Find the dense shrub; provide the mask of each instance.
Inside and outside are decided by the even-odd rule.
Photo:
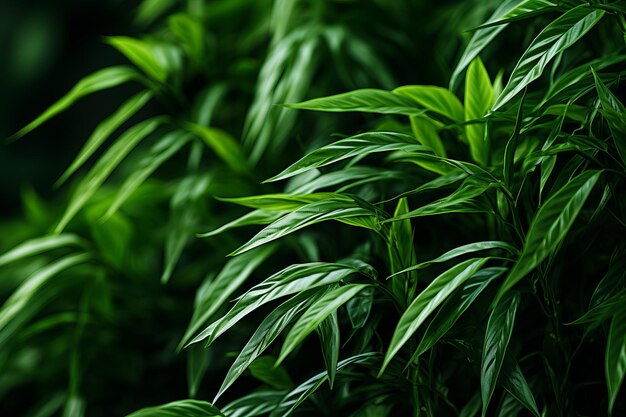
[[[0,393],[8,414],[81,416],[85,415],[180,416],[327,416],[622,415],[626,408],[620,386],[626,371],[625,234],[626,121],[621,80],[624,70],[625,2],[539,0],[427,4],[407,1],[240,0],[180,2],[145,0],[136,19],[149,34],[139,37],[114,36],[106,39],[130,64],[104,68],[80,80],[73,89],[15,136],[23,136],[89,94],[133,82],[137,90],[97,126],[58,184],[71,192],[61,207],[28,195],[24,202],[25,218],[5,228],[16,233],[0,261],[5,300],[0,312]]]

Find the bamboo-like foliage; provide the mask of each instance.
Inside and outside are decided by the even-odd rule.
[[[144,0],[136,19],[151,34],[141,37],[113,36],[106,41],[126,58],[129,64],[105,68],[83,78],[70,92],[15,135],[20,138],[90,94],[134,82],[137,91],[100,123],[57,184],[71,191],[61,211],[45,215],[37,229],[0,256],[3,302],[0,313],[0,399],[30,389],[36,402],[19,410],[30,416],[74,417],[108,415],[193,417],[214,416],[517,416],[623,415],[626,407],[622,384],[626,370],[626,114],[623,91],[626,6],[623,1],[607,2],[512,0],[479,3],[480,23],[460,5],[415,6],[412,2],[271,0],[178,1]],[[428,45],[415,62],[434,67],[424,56],[448,60],[441,86],[417,75],[405,86],[407,68],[398,67],[417,42],[411,13],[457,17],[472,30],[458,52],[456,61]],[[26,202],[28,221],[47,208],[32,195]]]

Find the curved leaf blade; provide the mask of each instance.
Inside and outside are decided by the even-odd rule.
[[[418,295],[415,299],[408,307],[401,317],[395,330],[380,371],[379,376],[383,374],[385,369],[392,359],[435,309],[450,296],[455,289],[456,289],[472,276],[483,266],[487,259],[483,258],[474,258],[463,262],[449,269],[434,279],[428,287]]]

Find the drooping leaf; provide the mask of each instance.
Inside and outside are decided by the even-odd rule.
[[[322,384],[328,380],[328,372],[322,372],[312,377],[288,393],[276,407],[270,417],[286,417],[292,414],[294,410],[316,391]],[[338,379],[344,369],[352,365],[372,366],[375,363],[380,360],[380,354],[375,352],[362,353],[340,361],[337,366],[337,375]]]
[[[239,298],[237,302],[227,314],[204,330],[189,343],[197,343],[209,337],[209,344],[235,324],[242,318],[264,304],[273,301],[282,297],[337,282],[354,273],[364,273],[363,270],[349,265],[315,262],[311,263],[293,265],[278,272],[252,288]]]
[[[505,242],[497,241],[485,241],[483,242],[476,242],[461,246],[451,250],[432,260],[417,264],[395,273],[390,276],[393,276],[416,270],[425,268],[433,264],[445,262],[455,258],[461,256],[479,251],[494,249],[501,249],[513,254],[519,253],[515,247]]]
[[[388,114],[417,115],[424,113],[423,109],[416,105],[415,101],[408,99],[403,95],[383,90],[371,89],[362,89],[341,94],[309,100],[304,102],[284,105],[289,108],[333,112],[364,112]]]
[[[540,77],[547,65],[556,55],[569,47],[582,37],[601,19],[605,12],[597,9],[592,9],[585,5],[581,5],[568,11],[550,24],[536,37],[517,63],[506,86],[496,100],[492,110],[498,110],[533,81]]]
[[[183,13],[179,13],[168,17],[168,28],[181,43],[186,52],[194,64],[199,66],[203,63],[205,45],[204,47],[204,29],[201,23],[187,14]]]
[[[81,98],[99,91],[112,88],[138,78],[139,74],[131,68],[126,66],[114,66],[99,70],[83,78],[65,95],[34,120],[15,134],[14,137],[18,138],[30,132],[48,120],[54,117],[68,108]]]
[[[156,143],[150,150],[137,164],[131,175],[129,175],[119,189],[112,203],[104,216],[104,220],[110,218],[124,203],[147,179],[152,174],[164,163],[178,152],[189,140],[189,136],[181,131],[175,131],[166,135]]]
[[[308,308],[293,326],[287,335],[279,356],[276,364],[279,364],[312,332],[331,314],[366,287],[369,284],[350,284],[332,289],[325,293]]]
[[[546,258],[555,251],[568,232],[598,179],[602,171],[587,170],[571,180],[547,200],[538,211],[531,224],[520,256],[500,289],[499,298],[530,272]]]
[[[485,416],[488,408],[489,402],[494,392],[512,333],[515,320],[516,311],[520,302],[520,296],[516,293],[507,293],[507,295],[499,300],[495,306],[489,318],[484,341],[481,365],[481,381],[482,415]]]
[[[226,391],[257,357],[261,355],[280,334],[310,303],[316,299],[316,296],[310,297],[296,296],[284,302],[271,312],[263,321],[241,351],[231,366],[214,400],[214,402]]]
[[[329,378],[329,384],[331,389],[333,388],[339,355],[340,347],[340,333],[339,324],[336,311],[334,311],[320,323],[316,330],[319,337],[324,361]]]
[[[483,258],[475,258],[460,263],[446,271],[434,279],[427,288],[422,291],[408,307],[401,317],[395,330],[380,371],[378,375],[381,375],[392,359],[423,323],[430,314],[456,290],[461,285],[478,271],[487,260]]]
[[[472,62],[467,70],[465,86],[465,120],[468,121],[478,120],[485,116],[495,101],[494,91],[488,74],[481,60],[477,57]],[[478,163],[484,166],[489,163],[489,143],[486,130],[486,126],[482,123],[471,123],[466,125],[465,130],[472,157]]]
[[[507,391],[537,417],[541,416],[531,390],[518,363],[512,356],[511,352],[507,350],[501,372],[502,385],[506,391]]]
[[[218,275],[212,280],[208,284],[207,288],[201,288],[198,292],[194,307],[194,312],[184,336],[179,344],[179,349],[186,344],[189,340],[211,317],[227,300],[250,276],[261,263],[262,263],[275,251],[276,247],[272,246],[267,246],[231,259],[226,263]]]
[[[266,415],[275,409],[285,395],[287,391],[278,390],[263,390],[259,391],[255,391],[247,395],[241,397],[228,404],[222,408],[224,414],[228,417],[252,417]]]
[[[461,316],[492,281],[496,279],[506,272],[506,269],[501,267],[490,267],[479,271],[472,276],[455,295],[446,300],[426,329],[422,338],[412,357],[411,362],[415,362],[417,358],[437,343],[454,325]]]
[[[144,408],[131,414],[127,415],[127,417],[225,417],[218,409],[208,402],[188,399],[173,402],[158,406]]]
[[[24,242],[0,256],[0,267],[7,265],[25,258],[49,251],[68,246],[85,246],[86,242],[79,237],[73,234],[66,233],[64,234],[52,235],[31,239]]]
[[[399,150],[421,152],[427,153],[432,152],[430,148],[420,145],[412,136],[404,134],[392,132],[368,132],[340,140],[315,150],[299,160],[287,168],[279,174],[267,180],[266,182],[271,182],[285,179],[302,173],[312,169],[324,166],[349,158],[369,155],[373,153],[396,151]]]
[[[603,108],[603,114],[609,124],[618,153],[622,161],[626,166],[626,108],[619,100],[606,86],[599,77],[597,73],[591,68],[593,74],[596,88]]]
[[[114,131],[131,117],[144,106],[152,98],[152,93],[148,91],[144,91],[137,94],[125,102],[110,116],[99,123],[90,136],[76,158],[58,180],[55,185],[60,186],[91,157],[110,136]]]
[[[383,221],[386,222],[393,222],[416,217],[447,214],[450,213],[468,213],[483,212],[487,210],[475,200],[477,198],[496,184],[480,178],[474,177],[468,177],[461,185],[458,189],[448,196],[398,216]]]
[[[330,220],[337,220],[350,224],[373,228],[377,228],[376,212],[368,207],[364,207],[356,202],[353,198],[345,196],[338,197],[330,199],[318,201],[305,205],[277,220],[258,233],[246,243],[232,253],[231,256],[233,256],[278,239],[296,231],[314,224]],[[370,221],[361,223],[359,219],[366,219]]]
[[[215,236],[231,229],[251,225],[267,225],[277,220],[287,213],[287,211],[254,210],[247,214],[227,223],[220,227],[211,231],[199,234],[198,237],[205,238]]]
[[[123,134],[116,141],[98,161],[86,176],[82,179],[72,197],[70,202],[67,207],[64,214],[55,229],[57,233],[61,232],[84,205],[105,181],[111,173],[128,154],[137,145],[146,137],[155,131],[163,122],[162,118],[157,117],[141,122],[130,128]]]
[[[605,369],[609,401],[608,410],[610,416],[626,372],[626,321],[624,318],[626,315],[626,309],[623,304],[617,310],[611,322],[607,342],[605,361]]]
[[[276,211],[292,211],[305,205],[317,201],[340,197],[340,195],[333,193],[312,193],[310,194],[269,194],[254,196],[223,198],[218,198],[222,201],[236,204],[255,209]]]
[[[37,294],[39,290],[53,278],[64,271],[77,265],[82,264],[90,260],[90,255],[86,253],[68,255],[51,263],[36,271],[24,280],[21,284],[2,305],[0,309],[0,330],[9,324],[29,303]]]

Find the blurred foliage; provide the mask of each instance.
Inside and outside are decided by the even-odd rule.
[[[432,415],[588,415],[621,414],[626,407],[619,391],[626,367],[624,316],[624,118],[622,74],[624,70],[625,2],[478,1],[298,0],[146,0],[135,2],[35,2],[27,8],[17,2],[0,4],[4,99],[0,104],[0,132],[15,142],[2,147],[4,216],[0,228],[0,414],[36,417],[131,416]]]

